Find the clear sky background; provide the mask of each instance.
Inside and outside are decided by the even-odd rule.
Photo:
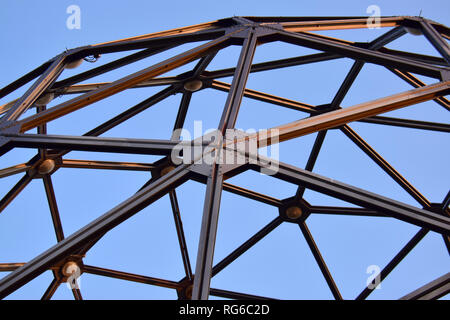
[[[382,15],[421,15],[446,25],[450,24],[450,1],[208,1],[43,1],[3,0],[0,12],[0,88],[4,86],[66,49],[235,16],[365,16],[368,5],[379,5]],[[284,299],[332,299],[331,294],[297,225],[284,223],[212,280],[212,287]],[[354,299],[366,285],[368,265],[385,266],[420,228],[394,219],[323,215],[313,215],[307,223],[344,298]],[[85,257],[86,264],[177,281],[184,276],[169,200],[167,195],[111,231]],[[441,202],[449,190],[450,173],[448,169],[449,147],[448,134],[360,123],[350,125],[406,178],[432,202]],[[68,236],[133,194],[151,177],[148,173],[75,169],[60,169],[52,176],[64,231]],[[34,180],[0,215],[0,262],[26,262],[56,243],[42,180]],[[315,105],[330,103],[353,62],[350,58],[249,75],[248,87]],[[347,138],[334,129],[328,133],[314,172],[417,206],[416,202]],[[448,254],[440,235],[431,232],[369,298],[394,300],[448,272],[450,265]],[[214,262],[219,261],[279,214],[275,208],[223,192]],[[49,134],[81,134],[157,92],[160,88],[131,89],[50,123]],[[181,96],[177,94],[105,134],[110,137],[169,138]],[[81,292],[86,299],[173,299],[177,296],[174,290],[84,274],[81,281]],[[343,102],[344,107],[410,89],[409,85],[382,67],[367,63]],[[193,270],[195,265],[205,187],[195,182],[187,182],[177,190]],[[262,129],[302,118],[308,115],[244,98],[236,127]],[[194,120],[202,120],[204,130],[217,126],[226,97],[224,93],[207,89],[194,94],[185,127],[192,131]],[[230,180],[235,184],[282,199],[295,195],[296,187],[252,171]],[[449,123],[449,113],[432,101],[389,113],[390,116]],[[300,167],[305,167],[315,134],[280,144],[280,159]],[[311,53],[315,50],[279,43],[258,46],[254,61],[259,62]],[[111,81],[151,65],[178,52],[194,47],[195,43],[143,60],[119,70],[91,79],[87,82]],[[52,279],[52,274],[48,271],[8,297],[12,299],[39,299]],[[387,47],[433,55],[439,55],[425,38],[407,34]],[[159,157],[73,152],[66,158],[152,162]],[[355,41],[370,41],[390,29],[364,30],[331,31],[324,34]],[[215,57],[208,70],[233,66],[237,61],[240,47],[230,47]],[[35,150],[13,150],[0,158],[0,168],[25,162],[34,156]],[[81,9],[81,30],[68,30],[66,7],[76,3]],[[350,205],[308,190],[304,197],[313,205]],[[77,70],[64,70],[61,79],[123,56],[123,54],[103,55],[97,64],[84,63]],[[0,180],[0,195],[4,195],[20,178],[20,174]],[[72,292],[63,284],[54,295],[54,299],[72,299]],[[26,87],[0,100],[1,105],[18,97]],[[189,70],[195,63],[168,73],[174,75]],[[61,103],[71,96],[54,99],[48,107]],[[420,77],[425,83],[434,83],[435,79]]]

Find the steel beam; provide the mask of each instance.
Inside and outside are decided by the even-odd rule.
[[[386,125],[392,126],[409,128],[425,130],[441,132],[450,132],[450,126],[449,124],[424,121],[416,120],[395,118],[380,116],[375,116],[359,120],[359,122]]]
[[[245,97],[252,99],[277,105],[288,108],[293,110],[311,113],[318,113],[314,106],[288,99],[269,94],[246,88],[243,93]],[[230,84],[214,80],[209,86],[214,89],[216,89],[225,92],[229,92],[231,88]]]
[[[340,126],[350,122],[355,121],[386,112],[414,104],[426,101],[450,93],[450,81],[446,81],[400,93],[368,102],[329,112],[312,117],[296,121],[276,127],[268,129],[268,131],[275,130],[279,132],[278,138],[279,142],[285,141],[311,133]],[[257,133],[243,138],[243,141],[247,141],[251,139],[255,139],[259,142],[266,139],[267,136]],[[269,140],[264,142],[265,145],[273,143]],[[226,143],[225,146],[228,146],[232,143]],[[243,142],[239,139],[237,142]]]
[[[327,130],[322,130],[324,131],[319,131],[317,135],[310,154],[308,158],[305,170],[312,171],[316,162],[321,148],[323,144],[324,140],[326,136]],[[300,185],[297,189],[295,197],[298,200],[302,198],[304,194],[306,188],[302,185]]]
[[[397,171],[380,155],[366,142],[354,131],[348,126],[345,126],[340,130],[348,137],[364,152],[376,163],[390,176],[407,192],[419,203],[424,207],[429,207],[431,202],[427,199],[411,184]]]
[[[226,290],[211,288],[210,291],[210,295],[231,299],[242,300],[274,300],[273,298],[269,298],[261,296],[254,295],[242,293]]]
[[[182,223],[180,211],[176,194],[175,190],[171,190],[169,193],[169,196],[171,204],[174,220],[177,232],[178,240],[180,248],[181,256],[183,261],[183,265],[185,270],[186,276],[188,280],[192,280],[193,276],[191,266],[187,245],[185,238],[184,228]]]
[[[78,48],[71,50],[73,51],[72,55],[76,58],[82,58],[91,55],[104,54],[125,51],[143,49],[151,47],[155,48],[173,45],[177,45],[194,42],[203,41],[208,41],[225,35],[230,29],[226,27],[224,28],[217,28],[209,30],[203,30],[193,33],[188,33],[176,34],[161,36],[152,36],[148,37],[142,36],[137,36],[141,39],[133,38],[125,39],[103,43]]]
[[[448,66],[447,62],[443,59],[441,57],[437,57],[428,55],[421,54],[396,50],[390,49],[389,49],[385,47],[379,49],[380,52],[388,54],[395,56],[398,56],[407,58],[428,64],[431,64],[443,66]]]
[[[277,69],[282,68],[296,66],[313,63],[332,60],[342,58],[342,56],[336,54],[328,53],[320,53],[316,54],[313,54],[302,56],[283,59],[269,61],[267,62],[252,64],[250,71],[251,73]],[[236,68],[229,68],[225,69],[217,70],[205,72],[204,77],[208,79],[214,79],[226,77],[231,76],[234,74]]]
[[[113,61],[70,77],[59,81],[54,83],[51,87],[52,90],[59,91],[64,89],[67,87],[105,73],[112,70],[116,69],[143,59],[162,52],[175,47],[175,45],[165,47],[157,48],[151,48],[145,49],[127,56]]]
[[[74,288],[73,287],[72,291],[75,300],[83,300],[80,289]]]
[[[388,67],[397,68],[431,77],[438,79],[441,79],[441,72],[447,68],[438,67],[434,65],[428,64],[403,57],[395,56],[359,47],[341,44],[327,39],[321,39],[305,34],[299,34],[283,31],[278,31],[278,36],[269,36],[264,40],[269,42],[279,40],[289,43],[303,46],[322,51],[335,53],[344,56]]]
[[[364,208],[345,207],[323,206],[318,206],[314,205],[309,208],[311,214],[331,214],[340,215],[361,216],[382,217],[386,217],[386,215],[382,213],[377,211]]]
[[[324,30],[349,29],[354,29],[367,28],[367,17],[354,17],[356,18],[348,17],[329,17],[317,19],[315,17],[309,21],[296,21],[280,22],[280,23],[284,30],[291,32],[317,31]],[[400,25],[404,19],[404,17],[380,17],[379,24],[380,27],[391,27]]]
[[[165,194],[170,190],[186,181],[190,174],[187,165],[181,165],[155,181],[128,199],[65,239],[19,268],[0,280],[0,299],[5,297],[42,273],[55,264],[84,246],[97,237],[107,232]]]
[[[62,159],[60,167],[67,168],[92,169],[118,170],[133,171],[140,171],[149,172],[156,167],[152,164],[146,163],[122,162],[90,160],[66,159]]]
[[[0,90],[0,99],[4,97],[10,93],[18,89],[27,83],[38,77],[48,69],[51,65],[59,56],[56,57],[44,63],[40,66],[14,81],[1,89]]]
[[[192,94],[191,92],[184,92],[182,96],[182,97],[178,111],[175,122],[172,135],[170,140],[179,140],[180,136],[180,132],[177,130],[183,128],[184,123],[187,113]]]
[[[112,84],[112,82],[98,82],[100,83],[95,83],[77,84],[66,87],[62,93],[61,91],[61,95],[75,94],[86,93],[99,89],[108,85]],[[133,86],[129,89],[144,88],[158,86],[175,85],[179,85],[182,81],[176,77],[158,77],[156,78],[147,80]]]
[[[420,24],[421,24],[422,30],[424,35],[435,48],[442,56],[444,58],[448,65],[450,65],[450,48],[448,44],[436,30],[427,20],[423,19]]]
[[[7,168],[1,169],[0,170],[0,178],[8,177],[9,176],[27,171],[30,167],[30,166],[25,163],[20,164],[16,165]]]
[[[0,201],[0,214],[11,202],[16,197],[17,197],[20,192],[31,182],[32,178],[27,172],[13,187]]]
[[[244,188],[228,183],[224,182],[223,185],[223,190],[257,201],[276,207],[281,207],[282,205],[282,201],[278,199]]]
[[[413,249],[426,235],[428,232],[428,230],[422,227],[414,236],[399,252],[380,272],[379,277],[380,282],[384,280],[390,273]],[[362,300],[367,298],[373,291],[376,287],[375,283],[372,282],[372,286],[368,286],[364,288],[362,292],[356,297],[356,300]]]
[[[356,121],[367,123],[371,123],[409,128],[435,131],[446,132],[450,132],[450,125],[442,123],[396,118],[381,116],[371,116],[373,117],[364,118]],[[244,92],[244,96],[251,99],[268,103],[294,110],[308,113],[315,116],[323,112],[316,106],[311,105],[293,100],[246,88]],[[214,80],[209,85],[210,88],[216,89],[225,92],[229,92],[231,85],[227,83]],[[433,100],[444,106],[450,110],[450,105],[445,97],[439,97]]]
[[[1,120],[2,123],[10,122],[14,121],[20,117],[51,85],[61,73],[64,69],[66,64],[66,54],[62,54],[57,57],[47,69],[40,77],[25,93],[22,97],[18,99],[15,103],[8,111]]]
[[[219,173],[219,166],[215,161],[211,168],[211,174],[207,181],[207,185],[200,236],[192,297],[193,300],[203,300],[208,299],[209,295],[210,281],[212,273],[212,267],[220,204],[223,180],[223,175]],[[225,104],[219,126],[219,130],[223,136],[227,129],[234,128],[252,62],[257,43],[257,36],[254,31],[249,30],[242,46],[241,52],[233,79],[232,85]]]
[[[313,190],[354,204],[381,212],[391,217],[429,229],[442,234],[450,235],[450,218],[422,209],[405,204],[373,193],[326,177],[280,162],[277,171],[273,176],[298,185],[304,185],[308,188]],[[259,171],[265,165],[262,163],[258,165],[252,165],[252,168]]]
[[[217,166],[214,166],[212,176],[208,178],[201,227],[194,281],[192,297],[193,300],[205,300],[209,298],[210,281],[212,274],[212,267],[215,245],[216,235],[219,215],[221,194],[223,179],[223,175],[219,175]]]
[[[53,224],[56,236],[58,243],[64,239],[64,234],[61,222],[58,208],[54,190],[52,180],[50,175],[47,174],[43,176],[43,181],[50,210]]]
[[[450,292],[450,272],[444,275],[429,283],[406,295],[399,300],[431,300],[438,299],[444,296]]]
[[[152,66],[115,81],[113,83],[103,86],[98,89],[89,92],[53,107],[37,115],[30,116],[18,122],[20,124],[22,133],[41,124],[55,119],[72,112],[131,87],[143,81],[150,79],[193,61],[209,53],[214,50],[225,47],[230,44],[230,40],[232,33],[230,33],[217,39],[163,61]]]
[[[315,242],[313,237],[308,228],[305,222],[303,222],[298,224],[312,253],[326,281],[333,295],[336,300],[343,300],[342,296],[328,268]]]
[[[25,264],[26,263],[0,263],[0,272],[8,272],[13,271],[19,268]]]
[[[164,155],[169,155],[174,147],[179,144],[190,145],[190,142],[186,142],[165,140],[139,139],[108,138],[104,137],[78,136],[41,135],[36,134],[3,134],[9,141],[0,148],[0,151],[8,150],[13,147],[30,148],[42,148],[62,150],[70,149],[71,150],[125,153]]]
[[[417,88],[426,86],[426,84],[416,77],[409,73],[393,68],[388,68],[388,69],[406,82],[413,86],[413,87]],[[442,106],[446,109],[450,111],[450,101],[444,97],[442,96],[443,97],[438,97],[434,99],[433,100],[437,103]]]
[[[60,282],[58,279],[54,278],[53,279],[49,286],[46,290],[41,299],[42,300],[50,300],[58,288],[60,284]]]
[[[216,275],[234,261],[239,257],[246,252],[258,242],[266,236],[283,222],[280,217],[277,217],[273,220],[254,235],[214,266],[212,270],[212,276]]]
[[[162,31],[141,35],[102,43],[94,44],[94,47],[117,44],[128,43],[132,41],[137,41],[142,40],[163,38],[171,36],[178,36],[195,35],[204,32],[217,31],[217,29],[222,32],[224,27],[228,27],[232,26],[236,24],[232,19],[228,18],[189,26],[188,26]]]
[[[153,285],[166,288],[175,289],[181,288],[179,283],[167,280],[150,277],[120,271],[103,268],[88,265],[84,265],[82,270],[86,273],[107,277],[129,281],[146,284]]]

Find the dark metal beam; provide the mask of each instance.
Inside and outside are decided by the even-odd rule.
[[[223,180],[223,176],[219,171],[219,166],[215,160],[211,167],[211,174],[208,178],[206,192],[197,258],[196,268],[192,296],[192,300],[204,300],[208,299],[209,295],[210,282],[212,273],[212,267],[215,244]],[[252,30],[248,29],[247,34],[242,46],[241,53],[239,58],[231,87],[227,97],[218,129],[224,135],[227,129],[234,128],[245,88],[257,43],[257,34]]]
[[[448,65],[446,61],[440,57],[430,56],[431,55],[426,55],[410,52],[401,51],[397,50],[389,49],[385,47],[379,49],[380,52],[388,54],[395,56],[405,57],[414,60],[429,64],[433,64],[442,66],[446,66]]]
[[[156,167],[152,164],[146,163],[122,162],[105,161],[91,160],[66,159],[62,159],[60,167],[67,168],[94,169],[118,170],[135,171],[141,171],[150,172],[151,168],[152,169]]]
[[[447,194],[442,203],[442,208],[445,210],[449,207],[450,203],[450,189]]]
[[[178,111],[175,122],[172,135],[171,140],[179,140],[180,136],[180,132],[176,130],[178,129],[182,129],[184,124],[192,94],[191,92],[184,92],[182,96],[182,97]]]
[[[212,276],[216,275],[226,267],[247,251],[282,223],[281,217],[277,217],[273,220],[254,235],[214,266],[212,270]]]
[[[308,158],[305,170],[312,171],[316,162],[321,148],[323,144],[324,140],[326,136],[327,130],[322,130],[324,131],[319,131],[317,135],[310,154]],[[302,185],[300,185],[297,189],[295,197],[298,200],[302,198],[304,194],[306,188]]]
[[[72,290],[73,295],[75,300],[83,300],[80,289],[74,288]]]
[[[4,97],[10,93],[16,90],[39,76],[49,68],[50,66],[59,56],[56,57],[44,63],[40,66],[11,83],[1,89],[0,90],[0,99]]]
[[[57,204],[54,190],[52,180],[50,175],[47,174],[43,176],[43,181],[50,210],[53,224],[56,236],[58,243],[64,239],[64,234],[60,218],[60,216]]]
[[[223,190],[254,200],[276,207],[281,207],[282,205],[282,201],[278,199],[271,197],[267,195],[263,194],[247,189],[228,183],[224,182],[223,185]]]
[[[177,235],[184,267],[187,279],[192,280],[193,276],[191,266],[185,235],[181,217],[179,206],[175,190],[171,190],[169,193],[169,196],[171,204],[174,220],[177,232]]]
[[[145,49],[127,56],[113,61],[70,77],[56,82],[52,85],[51,90],[60,91],[67,87],[91,78],[105,73],[112,70],[116,69],[143,59],[159,53],[169,49],[176,45],[164,47],[158,48],[151,48]]]
[[[361,122],[370,123],[418,129],[446,132],[450,132],[450,125],[447,124],[423,121],[407,119],[396,118],[381,116],[374,116],[361,119],[356,121]],[[246,88],[244,92],[244,97],[280,106],[297,111],[306,112],[312,115],[317,115],[322,112],[315,106],[273,95]],[[230,90],[231,85],[227,83],[213,80],[209,86],[211,88],[226,92]],[[450,105],[445,97],[439,97],[433,100],[440,104],[446,106],[450,109]]]
[[[163,35],[160,32],[159,35],[146,35],[125,39],[107,42],[74,49],[72,55],[76,58],[81,58],[92,55],[110,53],[122,51],[136,50],[141,49],[163,47],[201,41],[206,41],[215,39],[225,35],[229,29],[225,28],[217,28],[209,30],[201,30],[197,32],[179,33],[180,34],[175,33]]]
[[[175,289],[181,288],[179,283],[167,280],[150,277],[135,274],[114,270],[87,265],[84,265],[83,270],[85,272],[91,274],[113,278],[118,279],[146,284],[158,286],[166,288]]]
[[[444,275],[431,282],[404,296],[399,300],[431,300],[438,299],[444,296],[450,292],[450,272]]]
[[[50,121],[77,110],[98,101],[120,92],[141,82],[155,77],[193,61],[211,52],[229,45],[232,33],[226,35],[190,50],[182,53],[149,67],[122,78],[100,88],[89,92],[53,107],[37,115],[33,115],[19,121],[22,133],[39,125]],[[237,29],[235,32],[241,31]]]
[[[390,67],[399,68],[408,71],[439,79],[441,78],[441,72],[447,69],[406,58],[387,54],[370,50],[364,48],[341,44],[325,39],[319,39],[306,34],[299,34],[283,31],[278,31],[278,36],[267,36],[266,41],[272,42],[270,41],[280,40],[288,43],[295,44],[326,52],[331,52],[355,59]]]
[[[416,77],[409,73],[393,68],[388,68],[388,69],[409,84],[416,88],[426,86],[426,84]],[[450,111],[450,101],[443,96],[442,97],[438,97],[434,99],[433,100],[437,103],[442,106],[446,109]]]
[[[46,290],[41,299],[42,300],[50,300],[51,298],[58,288],[60,284],[60,282],[58,279],[54,278],[53,279],[49,286]]]
[[[395,118],[380,116],[375,116],[359,120],[359,122],[363,122],[368,123],[386,125],[400,127],[410,128],[441,132],[450,132],[450,126],[449,124],[424,121],[416,120]]]
[[[166,155],[170,154],[173,148],[180,143],[182,143],[189,146],[190,142],[185,142],[165,140],[137,139],[108,138],[104,137],[78,136],[39,135],[39,134],[3,134],[9,141],[0,147],[0,151],[6,151],[13,147],[32,148],[42,148],[62,150],[73,150],[103,152],[130,153],[143,154]]]
[[[379,282],[383,281],[390,273],[412,250],[426,235],[428,232],[428,230],[422,227],[414,236],[386,266],[382,270],[379,275]],[[376,287],[376,283],[372,282],[372,286],[365,287],[363,291],[356,297],[356,300],[362,300],[367,298],[373,291]]]
[[[293,110],[305,112],[310,113],[319,113],[313,106],[303,103],[288,99],[269,94],[246,88],[244,91],[244,97],[259,101],[273,104],[288,108]],[[231,88],[230,84],[214,80],[209,86],[214,89],[219,90],[225,92],[229,92]]]
[[[213,171],[210,178],[208,177],[201,227],[194,281],[193,287],[192,300],[207,300],[209,295],[210,283],[212,272],[212,267],[216,236],[219,215],[223,176],[218,173],[218,167],[216,164],[212,169]]]
[[[377,211],[364,208],[343,207],[323,206],[311,206],[309,209],[311,214],[332,214],[341,215],[362,216],[383,217],[387,216],[382,213]]]
[[[186,181],[189,178],[190,172],[187,165],[181,165],[155,181],[137,193],[114,208],[63,240],[21,267],[0,280],[0,299],[5,297],[42,273],[69,255],[75,252],[99,236],[107,232],[165,194],[170,190]]]
[[[2,118],[1,121],[3,123],[15,121],[17,119],[36,101],[57,78],[61,73],[64,69],[66,64],[66,54],[64,53],[57,57],[42,75],[35,82],[25,93],[22,97],[18,99],[15,103]]]
[[[296,57],[276,60],[269,61],[261,63],[253,64],[250,70],[251,73],[277,69],[282,68],[296,66],[318,62],[327,61],[342,58],[342,56],[336,54],[326,53],[317,53],[319,54],[314,54]],[[235,68],[229,68],[225,69],[217,70],[205,72],[204,77],[208,79],[216,79],[231,76],[235,73]]]
[[[430,100],[438,96],[444,95],[450,93],[450,81],[446,81],[400,93],[349,107],[328,112],[316,116],[295,121],[265,130],[263,131],[277,132],[277,136],[276,143],[281,142],[319,131],[326,129],[335,128],[353,121],[359,120],[414,104]],[[239,143],[256,139],[258,144],[262,141],[264,145],[269,145],[274,142],[267,139],[265,134],[257,133],[249,135],[232,143]],[[229,146],[232,142],[223,144]]]
[[[4,210],[13,199],[31,182],[32,178],[27,172],[13,187],[0,201],[0,213]]]
[[[311,172],[280,162],[279,162],[277,171],[273,176],[298,185],[304,185],[308,188],[363,207],[376,210],[403,221],[411,223],[444,234],[450,234],[450,218],[422,209],[417,208],[385,197],[373,193],[362,189],[339,182],[333,179],[327,178]],[[260,166],[252,164],[252,168],[259,171],[265,165],[261,163]]]
[[[273,298],[269,298],[261,296],[254,295],[242,293],[234,292],[232,291],[219,289],[211,288],[210,291],[210,295],[231,299],[242,300],[274,300]]]
[[[348,125],[341,128],[342,132],[349,138],[364,152],[386,172],[390,176],[407,192],[419,203],[424,207],[430,207],[430,202],[396,170],[363,139],[352,129]]]
[[[298,224],[312,253],[326,281],[333,295],[336,300],[343,300],[342,296],[328,268],[318,248],[310,231],[305,222],[303,222]]]
[[[224,134],[226,129],[233,128],[236,122],[239,109],[245,89],[257,43],[257,36],[253,31],[249,31],[247,37],[244,42],[242,48],[238,63],[234,74],[233,79],[227,98],[220,122],[219,129]]]
[[[425,36],[429,41],[442,56],[446,61],[449,66],[450,64],[450,48],[448,44],[436,30],[427,20],[423,19],[421,22],[422,31]]]

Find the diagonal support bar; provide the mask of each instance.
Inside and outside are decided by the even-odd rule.
[[[52,266],[71,254],[75,252],[95,238],[107,232],[165,194],[170,190],[186,181],[189,177],[190,173],[188,169],[189,165],[181,165],[155,181],[137,193],[114,208],[65,239],[21,267],[0,280],[0,299],[5,297],[42,273]]]
[[[163,61],[152,66],[120,79],[94,90],[51,108],[37,115],[30,116],[20,121],[21,131],[24,132],[42,124],[55,119],[115,94],[142,82],[167,72],[197,59],[214,50],[225,47],[230,44],[230,39],[233,32],[226,35],[178,55]]]
[[[438,299],[444,296],[450,292],[450,273],[448,273],[435,280],[421,287],[407,295],[401,298],[400,300],[431,300]]]
[[[276,127],[268,129],[268,131],[274,131],[278,132],[278,140],[281,142],[326,129],[338,127],[347,123],[404,107],[414,104],[430,100],[438,96],[446,95],[450,93],[450,81],[446,81],[396,94],[383,98],[322,114],[312,117],[296,121]],[[224,144],[227,146],[240,142],[244,142],[256,138],[259,143],[264,142],[264,145],[270,145],[273,141],[267,140],[267,135],[265,130],[265,134],[256,133],[239,140]]]
[[[342,296],[323,258],[318,248],[310,231],[305,222],[301,222],[299,226],[312,253],[326,281],[333,295],[336,300],[343,300]]]
[[[209,296],[209,292],[216,236],[223,180],[223,175],[219,172],[219,166],[214,159],[210,177],[208,177],[207,185],[200,236],[192,297],[193,300],[206,300]],[[246,37],[242,46],[241,52],[232,83],[223,111],[218,130],[224,135],[226,129],[234,128],[237,118],[239,109],[242,99],[257,43],[257,36],[254,31],[249,29]]]
[[[14,121],[20,117],[39,97],[56,79],[64,69],[66,62],[66,54],[64,53],[57,57],[47,69],[41,76],[25,93],[22,97],[18,99],[15,103],[2,119],[2,122],[10,122]]]
[[[47,174],[43,176],[43,181],[50,210],[53,224],[56,236],[58,243],[64,239],[64,234],[60,218],[60,216],[57,204],[51,176]]]
[[[326,177],[280,162],[277,172],[273,176],[298,185],[304,185],[308,188],[357,205],[376,210],[403,221],[411,223],[434,231],[443,234],[450,234],[450,219],[439,214],[408,205],[347,184]],[[262,163],[252,166],[258,171],[266,165]]]

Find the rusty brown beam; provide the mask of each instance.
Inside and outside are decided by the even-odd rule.
[[[121,170],[136,171],[149,171],[154,168],[154,165],[146,163],[122,162],[105,161],[91,160],[64,159],[62,159],[61,167],[68,168],[93,169]]]
[[[25,163],[24,163],[2,169],[0,169],[0,178],[3,178],[9,176],[27,171],[30,167],[30,166]]]
[[[332,20],[301,21],[297,22],[284,22],[280,23],[284,30],[292,32],[315,31],[327,30],[346,29],[350,29],[367,28],[368,17],[363,18],[349,19],[341,19],[337,18]],[[380,27],[391,27],[400,25],[404,18],[405,17],[380,17]]]
[[[443,95],[450,93],[450,81],[445,81],[393,95],[368,102],[345,108],[329,112],[312,117],[296,121],[269,129],[268,131],[276,130],[278,133],[277,137],[280,142],[288,140],[319,131],[336,127],[355,121],[418,103],[430,100]],[[232,144],[247,141],[251,139],[257,139],[258,143],[263,142],[263,146],[273,142],[269,139],[265,142],[266,136],[258,132],[236,141],[223,144],[229,148]]]

